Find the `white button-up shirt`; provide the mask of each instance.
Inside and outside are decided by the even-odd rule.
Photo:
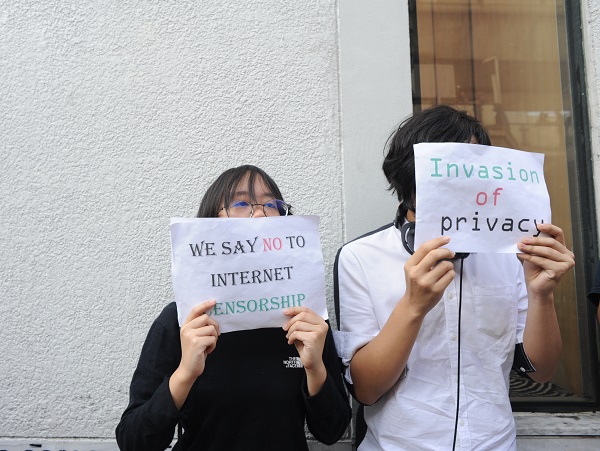
[[[458,376],[458,358],[460,262],[455,262],[456,274],[439,303],[426,315],[408,360],[405,373],[383,397],[371,406],[365,406],[365,419],[369,430],[359,450],[452,450],[455,420],[457,424],[457,450],[499,450],[516,449],[516,432],[509,399],[509,374],[513,360],[515,344],[522,340],[527,308],[527,296],[522,267],[515,254],[473,254],[464,260],[461,318],[460,380]],[[354,353],[379,333],[405,291],[404,265],[410,256],[403,246],[399,230],[392,225],[346,244],[340,252],[338,266],[340,333],[336,333],[336,345],[345,364],[349,365]],[[456,415],[457,383],[460,390],[458,419]],[[352,383],[348,367],[346,378]]]

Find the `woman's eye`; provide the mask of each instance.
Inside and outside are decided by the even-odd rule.
[[[231,209],[232,208],[242,208],[249,207],[250,205],[248,202],[244,201],[235,201],[230,204]]]

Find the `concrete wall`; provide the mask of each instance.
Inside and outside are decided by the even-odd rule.
[[[0,280],[0,437],[110,437],[128,400],[128,385],[150,323],[172,297],[170,270],[169,217],[194,215],[206,186],[224,169],[244,163],[260,165],[275,178],[298,214],[322,214],[322,242],[329,274],[336,249],[342,244],[342,166],[340,149],[336,1],[326,0],[273,2],[269,0],[207,1],[31,1],[0,2],[0,139],[1,147]]]

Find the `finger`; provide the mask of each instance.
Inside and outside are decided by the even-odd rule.
[[[202,302],[194,307],[188,315],[184,323],[185,324],[193,320],[193,319],[202,315],[209,310],[216,304],[216,300],[209,300]]]
[[[547,271],[552,271],[561,274],[565,272],[571,268],[575,265],[574,259],[567,259],[560,261],[536,255],[525,253],[521,253],[516,256],[522,261],[529,262]]]
[[[196,337],[211,336],[218,337],[218,333],[217,329],[214,325],[210,324],[199,328],[191,328],[187,331],[190,337]]]
[[[293,316],[303,312],[316,314],[314,311],[307,307],[301,306],[297,306],[293,307],[287,308],[283,310],[283,313],[288,316]]]
[[[284,310],[284,314],[289,315],[295,315],[291,318],[282,326],[284,330],[288,330],[292,324],[298,321],[302,321],[313,324],[319,324],[326,325],[325,320],[319,315],[310,309],[305,307],[292,307]]]
[[[453,268],[447,272],[442,275],[437,281],[433,283],[433,290],[434,290],[441,293],[445,290],[452,281],[454,278],[456,274]]]
[[[288,344],[292,344],[296,342],[300,342],[304,344],[311,343],[317,343],[314,336],[313,332],[299,331],[294,331],[293,333],[289,334],[288,339]],[[311,346],[311,348],[316,348],[316,346]]]
[[[190,347],[195,348],[203,343],[204,339],[210,338],[210,343],[217,340],[218,334],[214,326],[211,325],[200,328],[190,328],[186,329],[182,328],[181,333],[181,339],[182,347]]]
[[[525,244],[532,245],[551,247],[561,251],[567,249],[565,245],[561,243],[553,237],[523,237],[520,242]]]
[[[455,256],[454,252],[446,248],[440,248],[431,251],[425,256],[421,262],[417,265],[418,269],[424,272],[429,272],[443,262],[450,263],[450,267],[453,267],[453,264],[449,261]],[[447,264],[441,267],[444,268],[449,268]]]
[[[433,250],[441,247],[448,244],[450,241],[450,237],[446,236],[441,236],[425,242],[418,248],[410,259],[416,262],[420,262],[427,254]]]
[[[194,338],[193,342],[195,349],[201,352],[205,352],[208,354],[212,353],[216,346],[217,342],[217,337],[213,335],[207,335]]]
[[[563,244],[555,240],[549,243],[546,241],[540,241],[528,242],[528,240],[523,243],[526,245],[532,245],[537,247],[533,250],[536,251],[538,247],[544,246],[546,247],[555,249],[559,253],[563,255],[568,259],[575,259],[575,254]],[[547,239],[541,239],[544,240],[549,240]]]
[[[524,238],[518,245],[519,250],[533,256],[540,256],[557,262],[574,260],[574,254],[563,245],[554,239],[550,238]]]
[[[207,345],[206,351],[205,351],[207,355],[212,353],[215,349],[217,345],[218,339],[217,337],[212,336],[212,337],[214,341],[208,346]]]
[[[298,321],[291,325],[287,331],[287,338],[295,331],[299,331],[315,333],[319,333],[324,336],[327,329],[326,325],[320,326],[322,325],[316,325],[302,321]]]
[[[216,320],[211,317],[208,318],[208,324],[206,325],[213,325],[215,328],[218,336],[219,334],[220,336],[220,331],[219,324]]]
[[[428,246],[420,250],[429,249],[426,254],[416,253],[407,261],[405,267],[415,266],[419,269],[421,273],[427,272],[441,260],[454,258],[455,254],[451,249],[441,247],[431,248]]]
[[[565,245],[564,235],[564,231],[559,227],[549,223],[540,223],[542,224],[537,224],[537,228],[539,231],[549,235],[553,237],[562,244]]]
[[[205,313],[200,316],[193,319],[182,327],[197,329],[207,326],[213,326],[216,331],[216,335],[220,335],[219,326],[218,322],[207,314]]]
[[[431,286],[434,284],[447,274],[451,272],[453,277],[454,271],[454,266],[452,262],[443,260],[433,260],[433,265],[429,267],[430,263],[425,261],[414,267],[407,268],[407,276],[411,283],[420,286]]]
[[[296,314],[291,318],[287,321],[283,328],[288,327],[292,324],[298,321],[304,321],[313,324],[324,324],[325,320],[320,316],[313,312],[314,311],[308,310],[310,311],[302,311]]]

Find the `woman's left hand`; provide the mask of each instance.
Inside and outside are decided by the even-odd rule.
[[[284,310],[284,314],[291,318],[283,325],[283,329],[287,332],[286,336],[289,344],[294,344],[307,374],[309,394],[312,395],[318,391],[324,382],[327,376],[327,372],[322,358],[325,340],[329,327],[323,318],[307,307],[294,307]]]
[[[543,298],[551,295],[554,289],[564,274],[575,265],[574,254],[566,247],[563,230],[551,224],[538,224],[538,230],[550,236],[527,237],[517,244],[522,254],[517,254],[523,264],[528,291],[538,297]]]

